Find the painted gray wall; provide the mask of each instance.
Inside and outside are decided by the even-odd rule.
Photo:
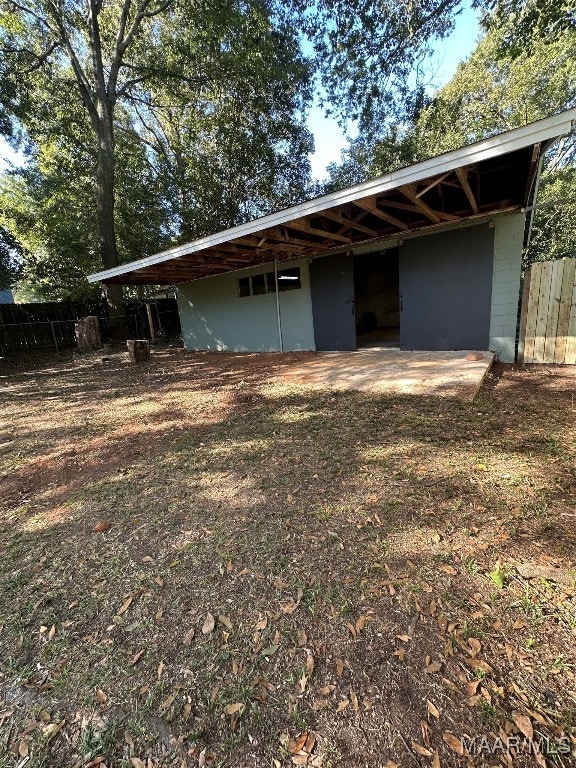
[[[318,351],[347,350],[356,350],[356,332],[354,308],[354,290],[353,259],[352,255],[340,254],[313,260],[310,266],[311,296],[312,300],[315,344]]]
[[[400,249],[400,290],[402,307],[400,325],[401,349],[410,350],[486,350],[489,342],[494,241],[494,231],[487,223],[477,226],[453,230],[407,241]]]
[[[177,293],[185,348],[192,350],[244,351],[279,351],[279,342],[275,293],[243,297],[238,297],[238,278],[274,270],[273,263],[255,268],[247,269],[194,281],[180,285]],[[308,260],[298,260],[291,262],[283,263],[281,268],[300,267],[301,289],[280,292],[284,351],[314,350],[314,338]]]
[[[520,294],[520,287],[525,221],[525,214],[516,213],[495,218],[494,264],[490,324],[489,350],[495,351],[502,362],[514,362],[516,332]]]

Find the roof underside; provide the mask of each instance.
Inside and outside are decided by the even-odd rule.
[[[166,284],[183,282],[270,262],[277,258],[279,262],[328,254],[390,239],[408,237],[414,233],[519,209],[528,205],[533,194],[539,161],[545,144],[551,133],[548,127],[546,134],[534,132],[523,141],[524,146],[504,145],[489,153],[479,151],[488,141],[457,152],[451,162],[442,164],[432,160],[378,180],[320,198],[226,231],[123,266],[90,276],[90,280],[126,284]],[[569,116],[565,113],[563,129]],[[523,128],[503,136],[511,136]]]

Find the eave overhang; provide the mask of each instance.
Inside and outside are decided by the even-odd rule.
[[[322,256],[396,238],[404,239],[440,227],[452,226],[527,207],[534,195],[542,153],[550,142],[570,132],[576,119],[576,108],[430,159],[349,188],[328,194],[220,232],[120,266],[90,275],[88,281],[125,284],[164,284],[179,283],[267,263]]]

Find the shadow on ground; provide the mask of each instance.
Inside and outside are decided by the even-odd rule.
[[[443,734],[497,733],[523,711],[549,737],[558,740],[570,732],[574,667],[570,661],[575,597],[569,586],[535,585],[518,577],[515,565],[529,561],[571,572],[574,542],[573,512],[575,427],[572,400],[576,377],[564,368],[526,373],[502,368],[472,404],[445,398],[391,397],[312,391],[286,382],[282,372],[299,356],[194,354],[173,350],[159,352],[152,367],[129,368],[118,355],[105,365],[90,358],[8,377],[0,401],[7,419],[0,438],[5,536],[1,565],[2,687],[9,729],[4,729],[6,765],[16,765],[21,742],[39,765],[83,765],[103,755],[109,765],[150,757],[154,765],[231,765],[293,764],[287,737],[313,731],[317,743],[300,764],[332,766],[385,766],[388,760],[417,765],[423,756],[412,743],[441,757],[443,766],[461,764]],[[90,533],[97,519],[112,524],[105,534]],[[65,721],[51,739],[45,728]],[[503,587],[493,578],[500,560]]]

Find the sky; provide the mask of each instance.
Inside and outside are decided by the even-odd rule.
[[[434,49],[434,53],[430,62],[432,71],[435,72],[434,87],[440,87],[452,77],[458,64],[472,52],[479,34],[477,16],[471,9],[467,9],[459,16],[453,33],[447,38],[438,42]],[[315,106],[310,111],[308,118],[308,126],[315,138],[315,152],[310,156],[313,179],[322,180],[326,177],[326,166],[340,159],[341,152],[348,144],[346,136],[333,118],[326,117],[322,108]],[[23,163],[23,157],[15,154],[0,136],[0,173],[12,163],[17,164]]]

